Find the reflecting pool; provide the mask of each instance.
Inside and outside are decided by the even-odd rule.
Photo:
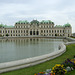
[[[32,38],[34,39],[28,38],[21,38],[23,39],[19,38],[17,39],[0,39],[0,63],[12,61],[24,59],[33,57],[42,55],[50,53],[58,50],[58,47],[61,42],[63,42],[63,39],[55,39],[41,38]]]

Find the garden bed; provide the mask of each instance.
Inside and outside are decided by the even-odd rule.
[[[75,44],[70,44],[72,45],[67,45],[67,50],[66,48],[67,51],[62,55],[61,56],[54,59],[48,61],[44,63],[43,63],[30,67],[18,70],[5,73],[1,74],[0,75],[34,75],[36,73],[42,72],[46,70],[47,69],[51,68],[56,64],[60,64],[66,60],[67,58],[72,59],[75,54]],[[67,75],[75,75],[75,70],[73,71],[72,71],[68,73],[64,74]]]

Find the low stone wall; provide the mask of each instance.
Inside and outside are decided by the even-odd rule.
[[[55,52],[48,54],[44,55],[31,58],[20,60],[9,62],[4,63],[0,63],[0,73],[1,73],[13,70],[20,69],[22,68],[31,66],[42,63],[48,60],[50,60],[59,56],[63,54],[66,50],[66,47],[63,43],[60,45],[61,49]]]
[[[64,38],[72,42],[74,41],[75,43],[75,39],[74,38],[66,37]]]

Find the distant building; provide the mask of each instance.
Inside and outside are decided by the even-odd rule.
[[[52,36],[50,37],[55,36],[61,36],[70,37],[72,34],[72,28],[70,24],[68,23],[63,26],[59,25],[54,26],[54,22],[53,22],[49,20],[43,20],[40,22],[36,20],[34,20],[30,22],[29,23],[26,19],[26,21],[20,21],[16,22],[14,27],[9,28],[1,27],[0,30],[0,35],[5,36],[8,34],[10,38],[11,37],[19,37],[32,36]]]

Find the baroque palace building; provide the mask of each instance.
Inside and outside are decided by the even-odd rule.
[[[59,25],[54,26],[54,22],[53,22],[49,20],[43,20],[40,22],[36,20],[34,20],[30,22],[29,23],[26,19],[25,21],[20,21],[16,22],[14,27],[10,28],[1,27],[0,30],[0,35],[5,36],[6,36],[8,33],[9,37],[22,37],[29,36],[27,37],[34,36],[50,36],[48,37],[57,36],[61,36],[70,37],[72,34],[72,28],[70,24],[68,23],[64,25],[63,26]]]

